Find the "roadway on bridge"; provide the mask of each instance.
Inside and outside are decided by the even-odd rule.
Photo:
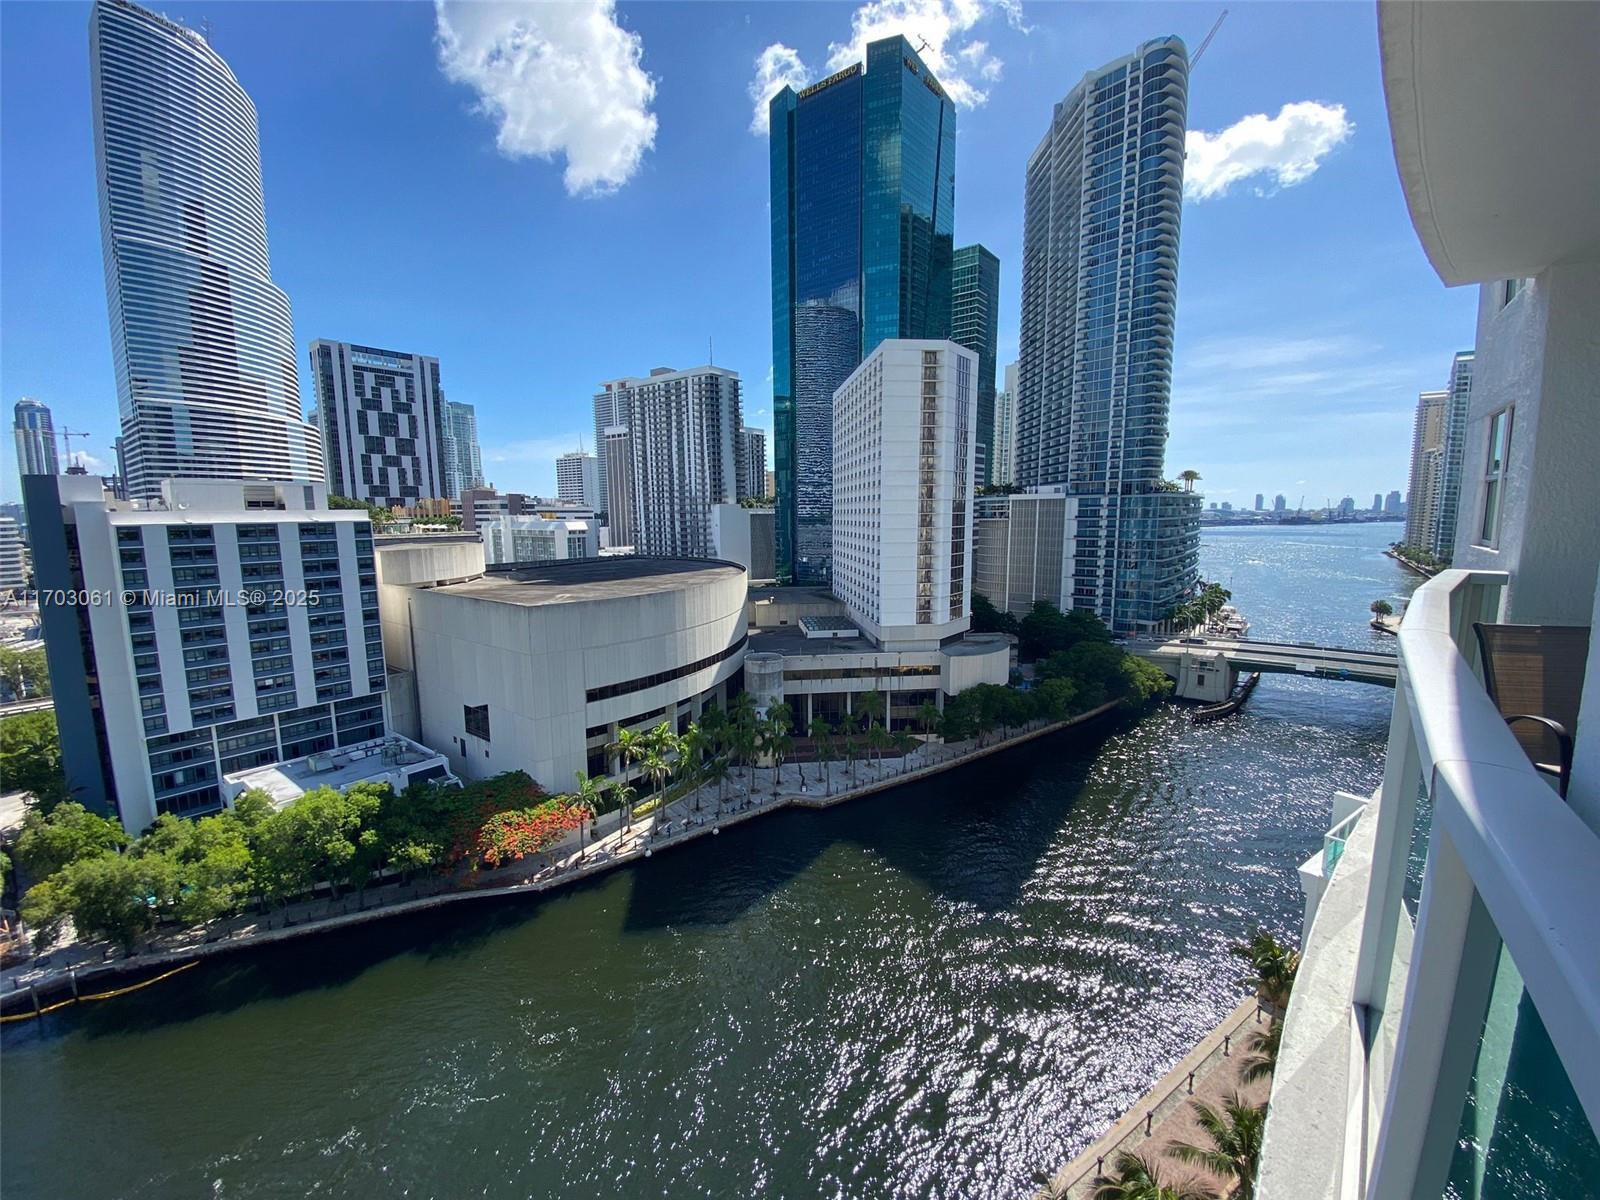
[[[1198,642],[1172,638],[1136,638],[1127,645],[1132,652],[1151,659],[1172,658],[1187,652],[1219,652],[1237,669],[1304,675],[1322,678],[1344,679],[1393,686],[1398,675],[1398,660],[1395,655],[1378,651],[1289,643],[1278,643],[1208,637]]]

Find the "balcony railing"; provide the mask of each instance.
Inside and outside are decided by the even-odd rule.
[[[1335,868],[1344,852],[1349,834],[1361,817],[1363,810],[1358,809],[1349,814],[1325,833],[1323,847],[1323,875],[1325,879],[1331,879]]]
[[[1505,573],[1449,570],[1422,586],[1411,600],[1398,640],[1400,665],[1382,789],[1359,825],[1330,830],[1323,852],[1329,883],[1305,942],[1301,973],[1286,1019],[1258,1193],[1259,1199],[1437,1197],[1464,1169],[1482,1174],[1496,1147],[1560,1136],[1564,1170],[1600,1169],[1600,970],[1600,839],[1534,769],[1479,681],[1474,622],[1496,620]],[[1511,1080],[1522,1042],[1548,1048],[1559,1067],[1537,1081]],[[1515,1128],[1530,1103],[1541,1128]],[[1565,1195],[1557,1178],[1547,1195]]]

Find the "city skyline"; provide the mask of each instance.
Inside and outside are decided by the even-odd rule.
[[[503,488],[553,492],[555,455],[578,444],[614,315],[639,337],[642,361],[685,361],[712,337],[716,356],[748,380],[746,423],[770,430],[770,327],[739,289],[678,312],[593,291],[648,241],[681,265],[731,262],[760,278],[767,272],[766,145],[724,101],[750,83],[750,63],[768,45],[793,46],[811,83],[826,74],[825,46],[849,37],[849,8],[772,6],[738,21],[687,20],[677,29],[646,5],[615,12],[656,92],[646,107],[660,128],[633,175],[605,196],[568,195],[562,163],[497,155],[495,124],[473,112],[474,93],[440,69],[435,14],[415,8],[295,6],[245,5],[212,22],[211,42],[253,98],[259,115],[274,278],[294,303],[296,363],[324,329],[367,344],[406,345],[452,363],[452,395],[479,406],[487,478]],[[1289,14],[1266,9],[1235,13],[1211,47],[1190,95],[1190,173],[1207,181],[1186,206],[1169,469],[1198,468],[1208,497],[1244,500],[1270,470],[1311,494],[1377,491],[1403,474],[1411,404],[1438,371],[1427,366],[1470,341],[1471,297],[1443,291],[1408,238],[1386,155],[1378,83],[1357,69],[1376,41],[1370,13],[1334,10]],[[84,29],[88,6],[30,6],[13,13],[5,46],[5,91],[54,99],[4,141],[8,291],[50,296],[37,312],[11,311],[6,324],[7,401],[33,395],[56,410],[58,423],[91,430],[90,469],[110,472],[116,420],[96,230]],[[1213,16],[1152,4],[1081,17],[1039,5],[1025,8],[1025,33],[986,7],[978,24],[932,36],[958,105],[963,184],[957,241],[988,244],[1001,260],[1000,362],[1016,356],[1018,310],[1021,183],[1040,104],[1058,98],[1065,82],[1134,41],[1174,31],[1196,46]],[[332,111],[391,150],[408,145],[438,155],[442,176],[371,221],[316,186],[330,162],[348,157],[348,137],[315,128]],[[383,84],[384,98],[415,118],[405,134],[382,129],[363,96],[317,64],[354,46],[408,64],[408,94]],[[429,295],[398,284],[406,269],[375,250],[378,240],[425,231],[453,255]],[[715,159],[733,186],[716,229],[661,193]],[[1250,171],[1252,120],[1298,131],[1300,158]],[[1265,52],[1288,24],[1314,33],[1322,50],[1297,78]],[[559,302],[535,296],[511,274],[542,254],[562,283]],[[534,384],[522,369],[530,320],[560,349]],[[1287,313],[1274,274],[1298,272],[1322,296]],[[957,64],[959,48],[987,38],[999,79]],[[464,227],[433,231],[426,213],[463,204],[475,192]],[[568,246],[605,244],[592,276],[578,268]],[[1335,481],[1322,474],[1331,439],[1351,469]],[[167,11],[199,29],[201,9],[180,3]],[[501,238],[508,251],[492,261],[470,247]],[[708,97],[685,93],[692,70],[707,74]],[[375,284],[352,290],[347,270],[360,262]],[[485,291],[500,298],[492,313],[470,298]],[[1355,305],[1355,270],[1368,283]],[[1291,401],[1301,419],[1280,419]]]

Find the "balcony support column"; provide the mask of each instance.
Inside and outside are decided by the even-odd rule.
[[[1443,1193],[1489,1002],[1501,943],[1491,919],[1451,838],[1435,819],[1396,1051],[1367,1200],[1404,1200]]]

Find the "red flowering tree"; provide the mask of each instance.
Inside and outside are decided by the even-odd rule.
[[[477,854],[488,867],[495,868],[529,855],[539,853],[557,844],[570,832],[579,828],[587,813],[579,806],[568,804],[565,798],[556,798],[533,806],[496,812],[485,821],[479,831],[476,846]]]

